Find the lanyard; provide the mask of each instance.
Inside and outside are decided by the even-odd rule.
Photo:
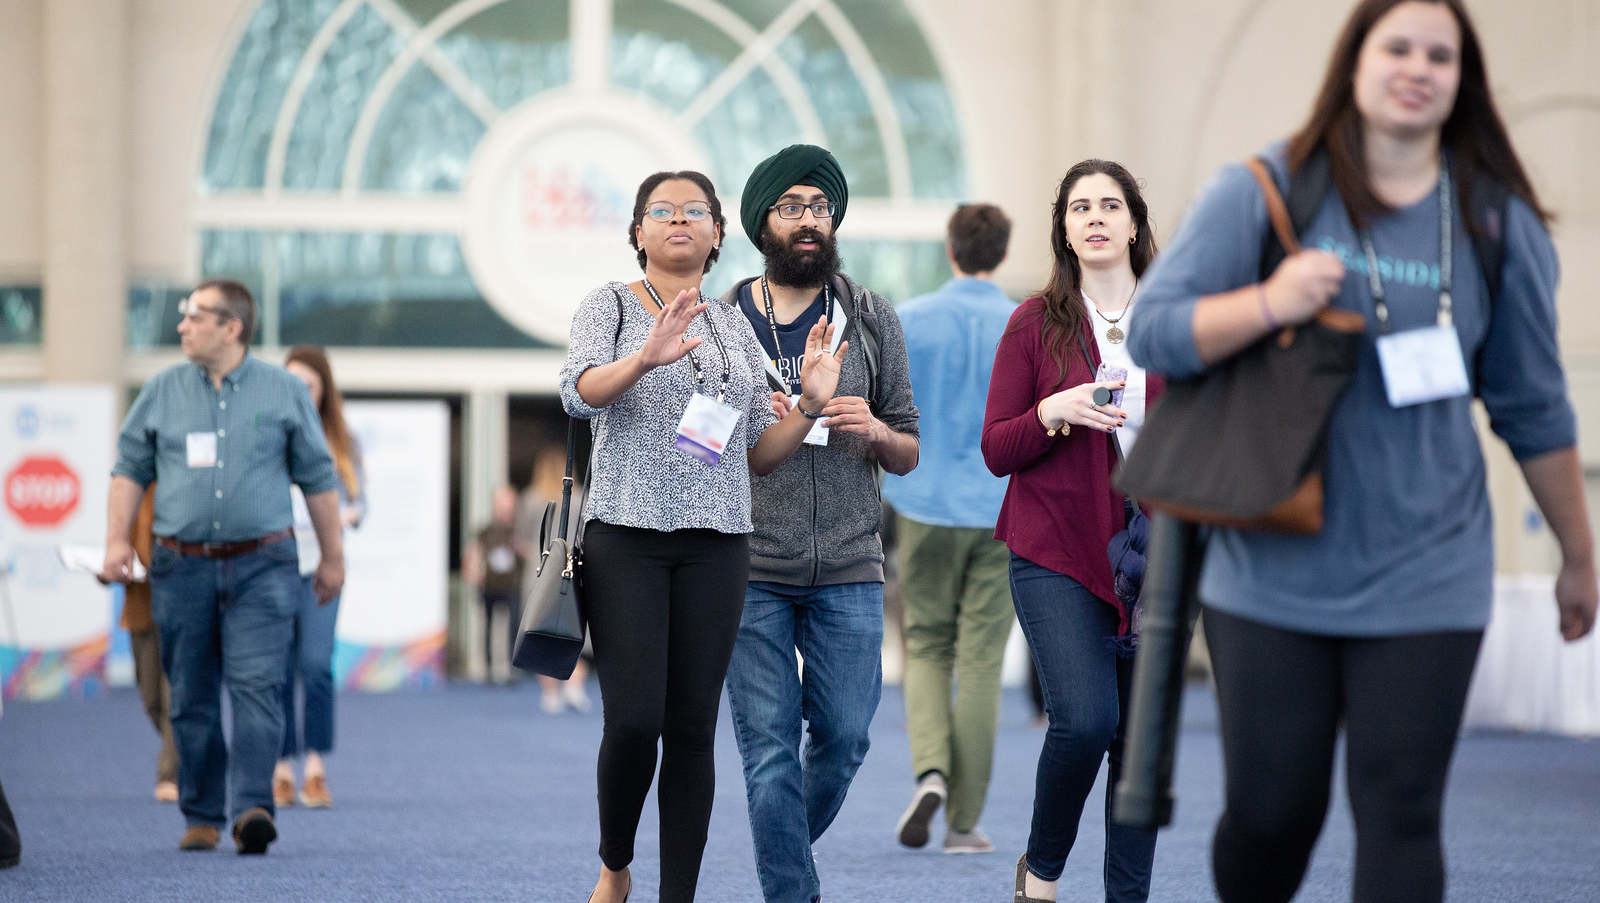
[[[1440,291],[1437,320],[1439,327],[1452,326],[1452,206],[1447,161],[1441,158],[1439,179],[1440,235],[1441,241],[1439,281]],[[1369,232],[1362,230],[1359,234],[1368,267],[1369,283],[1382,335],[1390,332],[1388,304],[1378,271],[1377,257]]]
[[[774,359],[772,364],[777,365],[777,359],[782,356],[781,344],[776,326],[776,322],[772,300],[766,276],[764,274],[761,279],[766,318],[773,342]],[[823,289],[826,308],[826,317],[829,324],[833,324],[834,304],[831,289],[825,282]]]
[[[730,366],[729,359],[713,317],[704,311],[709,331],[717,347],[722,359],[721,387],[715,399],[720,403],[724,400],[730,378]],[[686,353],[693,367],[698,389],[704,389],[704,374],[697,355],[691,350]],[[647,278],[643,278],[643,284],[652,299],[659,309],[664,312],[665,306],[658,294]]]

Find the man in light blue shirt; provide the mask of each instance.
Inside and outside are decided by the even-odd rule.
[[[302,487],[323,556],[314,578],[315,593],[324,604],[339,593],[344,574],[335,469],[306,386],[287,371],[249,356],[247,348],[255,322],[255,304],[244,285],[215,279],[198,286],[184,302],[179,330],[187,361],[162,370],[146,383],[122,425],[109,496],[105,580],[129,580],[135,558],[127,537],[146,484],[156,480],[153,550],[149,566],[153,616],[159,629],[162,663],[171,687],[171,723],[179,754],[179,805],[188,826],[179,844],[185,850],[214,850],[229,810],[234,814],[233,836],[240,853],[262,854],[277,836],[270,780],[285,730],[280,698],[298,593],[303,592],[291,524],[290,483]],[[223,736],[220,693],[226,680],[232,709],[231,744]]]
[[[1000,339],[1016,306],[991,279],[1007,252],[1011,223],[999,208],[984,203],[959,207],[949,222],[947,250],[956,276],[936,292],[910,300],[898,309],[905,332],[911,379],[922,416],[922,456],[918,468],[906,476],[886,476],[883,493],[897,513],[907,652],[904,688],[916,791],[896,830],[899,841],[910,848],[926,845],[933,815],[946,800],[946,853],[991,852],[994,846],[977,826],[988,788],[1000,703],[1000,670],[1013,618],[1006,546],[993,536],[1007,481],[993,476],[984,464],[980,443],[992,368]],[[952,704],[952,676],[959,689]]]

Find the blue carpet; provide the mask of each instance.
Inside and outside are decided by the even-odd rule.
[[[598,869],[594,782],[600,715],[542,715],[532,684],[507,689],[460,685],[433,691],[339,697],[339,748],[330,761],[333,811],[286,810],[279,815],[281,838],[266,857],[238,857],[226,839],[217,853],[180,853],[175,846],[184,825],[175,807],[151,800],[155,740],[131,691],[83,702],[10,703],[0,724],[0,774],[23,833],[23,865],[0,873],[0,901],[508,901],[584,901]],[[1459,747],[1446,815],[1452,901],[1596,901],[1600,895],[1600,743],[1499,734],[1466,736]],[[1031,726],[1025,696],[1008,690],[985,826],[999,848],[993,855],[950,857],[937,853],[941,830],[923,852],[898,849],[891,832],[912,788],[901,696],[890,687],[875,722],[874,745],[837,822],[815,848],[826,900],[1009,901],[1014,861],[1026,841],[1040,731]],[[1194,688],[1187,702],[1178,774],[1176,821],[1159,842],[1152,901],[1211,901],[1207,843],[1221,802],[1214,697]],[[740,768],[725,709],[718,748],[718,798],[698,898],[707,903],[758,901]],[[1348,900],[1352,840],[1348,813],[1341,801],[1330,817],[1299,902]],[[1062,902],[1099,900],[1103,788],[1098,788],[1062,882]],[[655,899],[658,837],[653,797],[640,831],[634,902]]]

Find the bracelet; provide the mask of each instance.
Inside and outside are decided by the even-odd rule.
[[[816,420],[823,417],[823,412],[820,410],[814,414],[805,410],[798,398],[795,403],[795,408],[801,413],[803,417],[809,420]]]
[[[1042,412],[1042,401],[1035,405],[1036,416],[1041,424],[1045,429],[1048,436],[1054,438],[1059,434],[1064,437],[1070,433],[1071,424],[1064,420],[1057,427],[1052,427],[1044,420]]]
[[[1270,331],[1276,331],[1283,326],[1274,316],[1268,304],[1264,282],[1257,282],[1257,296],[1262,315]]]

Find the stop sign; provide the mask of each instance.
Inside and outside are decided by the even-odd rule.
[[[80,483],[77,476],[67,464],[53,456],[31,456],[23,460],[7,474],[4,485],[5,505],[23,523],[37,527],[57,526],[75,510],[80,497]]]

